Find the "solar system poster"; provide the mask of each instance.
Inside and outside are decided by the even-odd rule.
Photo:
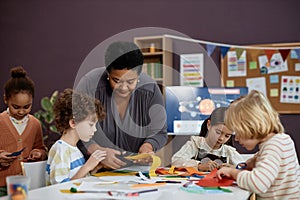
[[[181,135],[198,135],[200,132],[201,126],[204,120],[209,117],[209,116],[214,109],[218,107],[228,107],[231,102],[241,96],[248,94],[248,87],[220,88],[201,87],[183,86],[169,86],[165,88],[167,122],[168,130],[168,134]]]

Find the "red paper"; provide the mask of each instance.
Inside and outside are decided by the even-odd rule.
[[[234,180],[230,178],[226,177],[224,177],[220,180],[216,177],[217,169],[216,169],[211,172],[211,173],[207,175],[196,183],[198,185],[204,187],[210,187],[225,186],[229,186],[233,185]]]

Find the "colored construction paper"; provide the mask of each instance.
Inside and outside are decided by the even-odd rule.
[[[196,184],[203,187],[212,187],[225,186],[229,186],[233,185],[234,181],[233,179],[226,177],[224,177],[220,180],[216,177],[217,169],[214,169],[211,173],[207,175],[203,178],[199,180]]]
[[[253,62],[249,62],[249,69],[257,69],[257,62],[255,61],[251,61]]]
[[[161,165],[161,161],[159,157],[151,154],[136,154],[138,155],[131,156],[127,156],[124,158],[131,160],[136,160],[143,159],[151,157],[152,159],[152,163],[149,171],[149,175],[150,177],[154,177],[157,176],[155,172],[156,169]]]
[[[277,88],[273,88],[275,89],[270,89],[270,96],[273,97],[278,97],[279,96],[279,92]]]
[[[227,80],[226,83],[226,87],[234,87],[234,80]]]
[[[270,83],[273,84],[279,83],[279,76],[277,75],[270,75]]]

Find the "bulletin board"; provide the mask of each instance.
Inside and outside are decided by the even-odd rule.
[[[265,93],[273,106],[280,114],[300,114],[300,102],[299,98],[300,94],[300,59],[293,49],[300,49],[300,42],[298,43],[288,43],[274,44],[254,45],[247,49],[246,47],[244,54],[238,53],[245,58],[244,62],[245,64],[241,74],[243,75],[232,73],[232,62],[232,56],[238,52],[238,48],[230,48],[226,55],[221,58],[221,73],[222,79],[221,83],[223,87],[247,87],[248,83],[253,83],[258,85],[259,81],[256,84],[254,80],[265,80]],[[286,59],[286,64],[283,64],[281,70],[276,70],[276,67],[273,67],[271,62],[274,62],[273,56],[276,55],[283,51],[288,52]],[[267,67],[262,65],[266,59],[266,57],[268,62]],[[265,51],[264,47],[272,49]],[[287,47],[287,50],[282,48]],[[282,61],[285,62],[283,59],[282,57]]]

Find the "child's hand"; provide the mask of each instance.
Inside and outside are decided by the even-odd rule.
[[[98,170],[102,169],[104,167],[102,163],[98,163],[98,164],[94,169],[90,171],[90,174],[94,174],[98,172]]]
[[[231,170],[233,169],[229,167],[222,167],[222,168],[218,170],[216,175],[219,180],[223,179],[221,178],[225,176],[228,177],[232,177]]]
[[[106,158],[106,151],[98,150],[96,150],[96,151],[92,153],[90,157],[87,161],[86,164],[89,169],[90,169],[89,171],[93,170],[98,164],[100,162]]]
[[[236,181],[238,174],[243,170],[239,170],[231,167],[223,167],[217,171],[216,176],[220,181],[224,176],[235,179]]]
[[[228,163],[224,163],[220,165],[219,168],[226,167],[236,168],[235,167],[235,166]]]
[[[198,170],[201,171],[210,171],[214,170],[214,169],[219,167],[219,164],[217,162],[213,161],[209,160],[211,161],[209,161],[206,163],[201,164],[201,162],[198,166]]]
[[[0,168],[3,167],[9,167],[14,160],[15,160],[16,156],[7,156],[11,154],[11,153],[4,150],[0,150]]]
[[[256,153],[254,156],[246,161],[247,167],[246,169],[251,171],[255,166],[257,155]]]
[[[41,161],[42,159],[42,152],[38,149],[33,149],[30,153],[27,159],[27,161]]]

